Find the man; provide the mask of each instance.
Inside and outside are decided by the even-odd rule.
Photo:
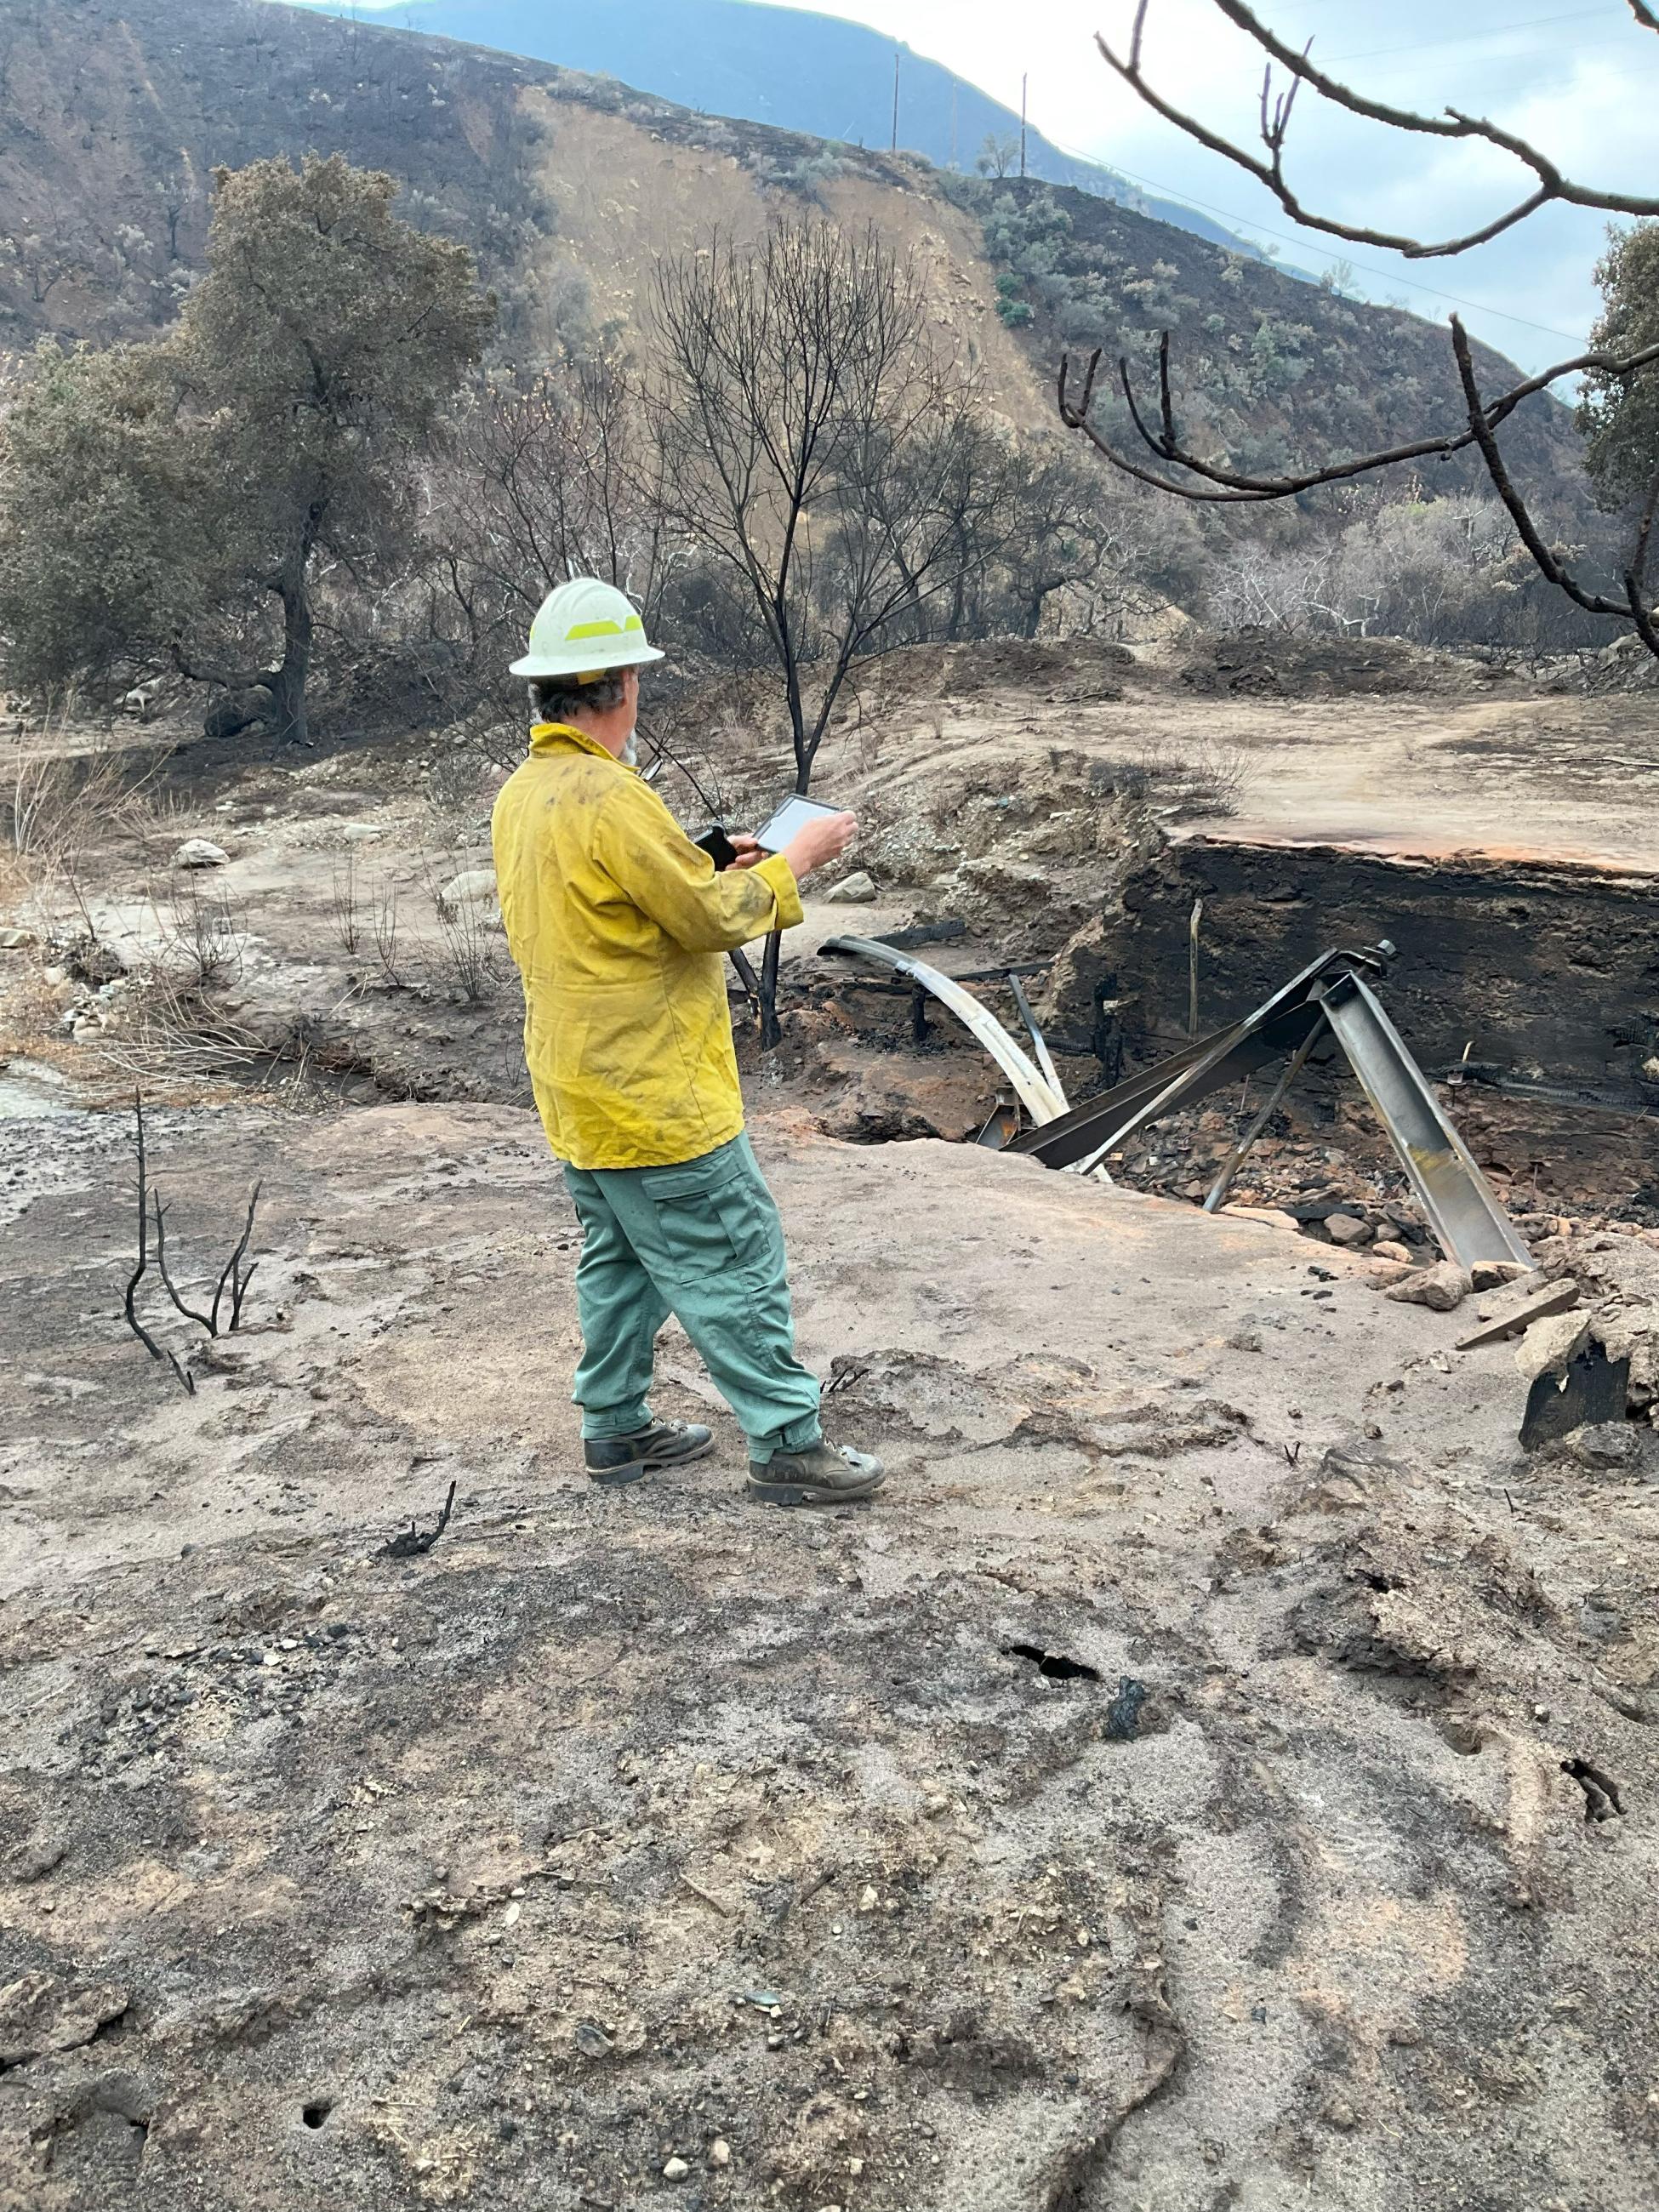
[[[584,1352],[575,1378],[587,1473],[600,1484],[622,1484],[702,1456],[714,1443],[706,1426],[653,1420],[648,1403],[656,1336],[670,1312],[677,1316],[748,1436],[750,1492],[780,1504],[834,1503],[869,1496],[884,1480],[880,1461],[823,1440],[817,1381],[796,1358],[781,1225],[747,1139],[726,997],[724,954],[802,919],[798,884],[849,847],[857,826],[850,813],[815,820],[779,854],[764,855],[753,837],[733,837],[738,861],[723,872],[685,835],[633,765],[640,665],[659,659],[628,598],[596,579],[564,584],[543,604],[514,674],[529,678],[535,715],[530,755],[503,786],[494,809],[493,837],[501,908],[526,995],[525,1051],[538,1109],[586,1235],[576,1279]]]

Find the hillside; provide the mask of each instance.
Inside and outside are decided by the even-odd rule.
[[[336,150],[399,176],[414,219],[466,240],[502,296],[504,343],[525,358],[629,317],[659,256],[690,246],[714,222],[752,235],[777,208],[815,204],[842,222],[872,222],[918,252],[948,337],[979,361],[1006,415],[1026,425],[1053,422],[1052,374],[1062,344],[1144,352],[1164,323],[1175,324],[1193,426],[1249,459],[1389,440],[1455,404],[1444,335],[1413,316],[1352,303],[1103,199],[1016,179],[984,185],[898,157],[702,114],[549,65],[413,33],[241,0],[0,0],[0,234],[15,242],[0,267],[0,343],[20,349],[42,331],[105,343],[168,321],[203,248],[211,168],[275,154]],[[1566,410],[1540,400],[1507,433],[1518,475],[1577,509],[1578,447]],[[1433,488],[1475,482],[1468,466],[1452,465]],[[1486,353],[1485,373],[1497,384],[1509,366]]]
[[[694,109],[874,149],[892,142],[896,52],[898,63],[897,146],[939,167],[971,171],[985,140],[1017,137],[1019,115],[943,65],[865,26],[800,9],[762,5],[762,0],[588,0],[579,9],[548,9],[541,0],[413,0],[397,17],[420,30],[618,79]],[[1148,195],[1108,167],[1069,155],[1030,128],[1026,149],[1028,176],[1127,204],[1205,239],[1255,253],[1200,211]],[[350,17],[353,0],[326,0],[331,13]]]

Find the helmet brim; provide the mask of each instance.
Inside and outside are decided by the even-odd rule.
[[[592,646],[582,659],[568,653],[557,655],[538,655],[531,653],[511,664],[509,672],[517,678],[549,678],[562,676],[573,677],[592,671],[595,665]],[[665,652],[641,642],[632,645],[622,644],[611,647],[606,652],[602,665],[604,672],[629,666],[645,665],[665,659]]]

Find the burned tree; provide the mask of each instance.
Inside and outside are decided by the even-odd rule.
[[[796,790],[804,793],[855,658],[872,649],[908,608],[946,587],[958,538],[951,492],[956,453],[952,426],[963,406],[962,384],[931,348],[926,304],[915,269],[869,229],[852,235],[819,220],[780,222],[752,249],[723,235],[660,266],[653,301],[652,409],[668,494],[682,526],[732,579],[781,678],[791,730]],[[763,1036],[775,1042],[776,938],[769,943],[762,983]]]
[[[494,672],[514,653],[545,594],[575,574],[599,576],[634,598],[649,629],[660,628],[663,594],[684,551],[684,536],[669,523],[655,447],[644,417],[638,380],[620,355],[605,350],[517,376],[491,374],[478,379],[446,435],[433,477],[432,506],[424,533],[434,576],[432,626],[435,635],[457,643],[468,673]]]
[[[1266,58],[1260,103],[1260,153],[1213,129],[1159,92],[1146,75],[1142,48],[1150,0],[1137,0],[1127,49],[1097,37],[1106,64],[1153,111],[1204,148],[1231,161],[1269,191],[1296,222],[1349,242],[1379,246],[1413,258],[1454,257],[1499,236],[1549,204],[1566,204],[1640,218],[1659,217],[1659,199],[1578,183],[1528,141],[1486,119],[1451,110],[1432,116],[1375,100],[1315,65],[1310,51],[1290,47],[1242,0],[1211,0],[1219,15],[1249,38]],[[1603,428],[1610,415],[1651,420],[1659,380],[1659,341],[1651,318],[1615,313],[1612,298],[1592,348],[1494,395],[1485,392],[1468,336],[1458,316],[1450,318],[1450,337],[1462,401],[1462,417],[1391,447],[1272,475],[1233,468],[1183,437],[1175,402],[1169,332],[1160,341],[1157,398],[1150,405],[1136,387],[1127,357],[1119,360],[1117,380],[1137,447],[1115,439],[1092,417],[1102,356],[1097,349],[1079,385],[1063,357],[1058,381],[1058,409],[1065,427],[1085,435],[1114,468],[1139,482],[1200,504],[1245,505],[1286,499],[1405,464],[1475,450],[1527,552],[1547,581],[1584,612],[1626,625],[1659,658],[1659,620],[1654,572],[1656,524],[1659,522],[1659,454],[1649,454],[1640,481],[1619,480],[1633,511],[1632,538],[1615,587],[1598,590],[1548,538],[1506,465],[1497,433],[1523,402],[1568,376],[1582,375]],[[1306,204],[1286,175],[1285,155],[1298,96],[1304,88],[1340,111],[1401,134],[1481,143],[1510,155],[1531,174],[1531,185],[1506,207],[1467,233],[1429,241],[1324,214]],[[1626,0],[1631,15],[1640,27],[1659,34],[1659,11],[1644,0]],[[1274,68],[1286,74],[1276,91]]]

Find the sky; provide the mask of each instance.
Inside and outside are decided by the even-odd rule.
[[[1396,301],[1437,319],[1463,304],[1476,333],[1534,371],[1584,343],[1600,304],[1593,273],[1608,219],[1596,211],[1551,208],[1490,245],[1455,258],[1411,262],[1374,248],[1346,246],[1297,227],[1254,179],[1146,108],[1108,69],[1093,44],[1097,29],[1126,47],[1134,0],[814,0],[815,10],[864,23],[942,63],[1015,108],[1027,76],[1030,119],[1052,140],[1216,215],[1298,266],[1316,272],[1343,258],[1353,264],[1352,289],[1372,301]],[[1450,107],[1488,118],[1530,139],[1579,182],[1659,193],[1659,36],[1638,26],[1625,0],[1258,0],[1258,12],[1288,44],[1311,41],[1320,65],[1376,99],[1432,113]],[[1389,132],[1324,106],[1304,91],[1293,125],[1286,167],[1304,202],[1328,214],[1411,235],[1443,237],[1472,227],[1520,198],[1530,175],[1492,148]],[[1255,49],[1206,0],[1151,0],[1144,51],[1146,76],[1177,105],[1249,144],[1256,130],[1261,66]]]
[[[1400,299],[1438,319],[1459,300],[1484,304],[1470,325],[1531,370],[1566,356],[1585,340],[1600,304],[1593,275],[1608,218],[1593,210],[1547,210],[1502,240],[1455,258],[1424,262],[1331,240],[1293,224],[1263,186],[1153,113],[1112,75],[1093,46],[1097,29],[1123,52],[1134,10],[1127,0],[816,0],[819,9],[890,33],[1017,107],[1022,73],[1030,75],[1030,115],[1050,138],[1224,217],[1300,266],[1319,270],[1340,257],[1355,263],[1355,289],[1374,300]],[[1260,0],[1258,13],[1288,44],[1311,41],[1320,66],[1380,100],[1432,113],[1451,107],[1490,118],[1531,139],[1578,180],[1659,194],[1659,36],[1640,28],[1623,0]],[[1324,107],[1303,94],[1292,127],[1287,167],[1300,198],[1320,212],[1422,238],[1454,235],[1514,203],[1531,178],[1493,149],[1389,132]],[[1206,0],[1151,0],[1144,49],[1146,76],[1173,102],[1249,144],[1258,130],[1259,53]]]

